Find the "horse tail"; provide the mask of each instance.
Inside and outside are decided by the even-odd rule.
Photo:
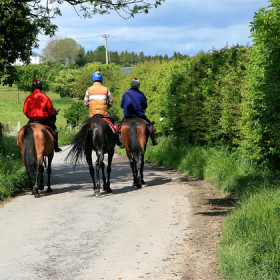
[[[131,122],[129,126],[129,130],[131,143],[131,148],[132,152],[137,154],[141,152],[142,150],[142,148],[141,148],[137,133],[137,122],[136,124],[135,120],[131,120]]]
[[[91,140],[92,130],[91,126],[87,123],[86,123],[81,126],[81,127],[78,132],[74,137],[72,141],[71,146],[72,146],[66,158],[66,162],[68,162],[72,163],[75,167],[78,163],[83,161],[85,157],[86,146],[91,145]]]
[[[26,167],[27,171],[27,172],[30,176],[35,173],[36,167],[37,156],[34,143],[34,134],[33,130],[30,126],[26,126],[26,127],[24,130],[24,138],[23,142],[24,150],[24,163]]]

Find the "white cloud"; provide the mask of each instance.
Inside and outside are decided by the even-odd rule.
[[[58,36],[73,38],[87,50],[95,50],[99,45],[103,45],[105,41],[100,35],[105,34],[110,34],[108,42],[110,49],[116,51],[122,51],[126,50],[139,52],[143,50],[146,55],[165,54],[172,55],[174,51],[192,55],[201,50],[207,51],[213,48],[221,48],[227,45],[239,44],[244,45],[250,42],[249,22],[253,20],[253,15],[261,6],[267,6],[267,0],[167,0],[160,7],[151,11],[148,15],[138,15],[134,18],[129,20],[124,20],[114,13],[107,15],[97,15],[90,19],[83,19],[78,17],[73,9],[70,5],[63,6],[63,17],[55,19],[55,23],[59,26]],[[40,36],[41,42],[40,50],[46,46],[48,38]]]

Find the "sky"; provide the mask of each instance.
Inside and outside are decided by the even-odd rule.
[[[101,36],[105,34],[109,36],[107,42],[109,51],[125,51],[138,53],[143,52],[146,56],[163,55],[173,56],[174,52],[178,52],[192,56],[196,54],[200,51],[206,52],[214,48],[217,49],[238,44],[241,45],[249,45],[253,42],[250,36],[250,22],[252,22],[255,14],[260,8],[269,6],[268,0],[166,0],[162,5],[157,8],[152,9],[148,14],[141,14],[127,20],[123,19],[113,11],[110,15],[94,15],[92,19],[86,19],[79,17],[71,5],[65,3],[62,7],[62,16],[56,18],[53,22],[59,27],[55,37],[51,38],[45,36],[39,35],[40,47],[36,51],[42,54],[42,51],[46,46],[50,40],[55,39],[72,38],[87,51],[97,49],[98,46],[105,45],[105,39]]]

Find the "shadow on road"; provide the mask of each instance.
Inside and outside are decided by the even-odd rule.
[[[60,194],[68,192],[73,192],[84,189],[86,191],[93,188],[92,180],[87,165],[79,165],[74,170],[72,166],[62,164],[60,165],[55,165],[52,167],[51,186],[54,192],[50,193],[46,193],[45,190],[41,193],[42,196],[46,196],[51,195]],[[111,187],[114,193],[110,194],[103,191],[101,193],[101,197],[126,193],[139,190],[136,187],[132,186],[133,180],[132,172],[128,162],[119,162],[114,166],[112,166],[111,179]],[[161,175],[159,175],[163,173],[156,172],[155,168],[148,165],[144,167],[144,179],[146,184],[142,187],[151,187],[163,185],[171,182],[171,178],[168,176],[164,177]],[[100,173],[100,178],[102,182],[101,170]],[[44,174],[45,177],[44,182],[46,182],[46,174]],[[89,196],[93,196],[93,193]]]

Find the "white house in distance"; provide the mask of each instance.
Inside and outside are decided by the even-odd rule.
[[[42,56],[35,52],[32,52],[32,54],[30,58],[30,64],[40,64],[42,61]],[[17,59],[14,64],[14,65],[21,66],[25,64],[19,59]]]

